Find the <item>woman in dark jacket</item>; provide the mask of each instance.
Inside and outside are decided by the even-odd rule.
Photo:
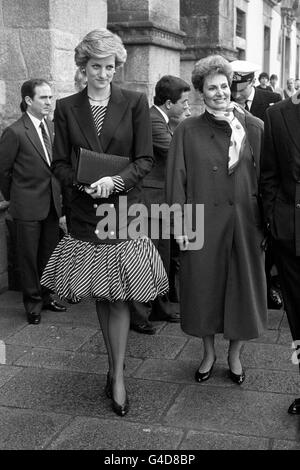
[[[55,130],[53,170],[63,187],[72,187],[71,206],[71,233],[61,241],[54,252],[43,274],[42,283],[52,289],[61,297],[75,303],[88,296],[96,299],[96,308],[108,354],[109,367],[105,389],[107,396],[112,398],[113,411],[123,417],[129,409],[123,374],[125,353],[130,321],[128,301],[133,300],[147,302],[166,292],[168,287],[167,277],[160,258],[151,241],[147,237],[130,235],[127,230],[132,220],[127,214],[133,204],[141,203],[141,180],[150,171],[153,161],[149,108],[145,95],[116,87],[112,83],[116,68],[126,61],[126,52],[119,37],[106,29],[92,31],[86,35],[75,49],[75,62],[88,81],[83,91],[57,101],[54,118]],[[79,147],[98,152],[130,158],[130,163],[116,175],[108,175],[99,179],[95,173],[95,182],[89,186],[78,185],[75,177],[76,157]]]
[[[201,116],[188,118],[175,130],[168,159],[167,180],[167,198],[169,204],[190,205],[196,214],[196,206],[204,205],[204,225],[195,222],[195,215],[191,226],[185,217],[185,232],[175,234],[181,250],[180,267],[181,282],[180,286],[181,318],[182,328],[186,333],[203,338],[205,356],[195,374],[196,381],[201,382],[209,378],[216,359],[214,345],[214,335],[221,332],[229,341],[228,360],[231,379],[240,385],[246,377],[240,361],[240,352],[243,341],[258,337],[265,330],[267,318],[266,293],[263,252],[261,246],[263,235],[258,200],[258,186],[263,130],[263,122],[230,101],[230,90],[232,71],[230,64],[222,56],[211,56],[199,61],[195,66],[192,77],[193,85],[204,99],[205,111]],[[189,240],[188,229],[193,232],[197,226],[196,237],[201,238],[201,230],[205,231],[203,248]]]

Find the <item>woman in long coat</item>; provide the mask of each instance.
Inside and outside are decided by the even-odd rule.
[[[129,208],[141,202],[141,180],[151,169],[153,161],[150,116],[147,99],[144,94],[119,88],[112,83],[116,68],[126,61],[126,52],[120,38],[106,29],[89,32],[75,49],[75,61],[81,73],[86,77],[87,87],[77,94],[58,100],[54,116],[55,126],[55,135],[53,155],[53,171],[64,188],[71,188],[70,235],[63,238],[52,255],[42,277],[42,284],[53,290],[61,297],[73,302],[89,297],[94,299],[108,355],[109,368],[105,390],[107,396],[112,399],[112,406],[115,413],[123,417],[130,410],[124,382],[124,360],[130,320],[128,302],[132,300],[147,302],[166,292],[168,288],[168,281],[159,254],[148,237],[134,237],[128,229],[132,218],[127,217]],[[117,174],[109,174],[101,178],[96,173],[94,184],[82,186],[76,182],[76,157],[79,147],[100,153],[106,153],[113,160],[115,156],[128,157],[131,162]],[[106,212],[111,213],[111,222]]]
[[[175,233],[181,252],[180,267],[181,317],[182,329],[188,334],[203,338],[204,344],[204,357],[195,374],[196,381],[200,382],[209,378],[216,359],[214,347],[214,335],[221,332],[230,342],[228,356],[230,376],[234,382],[241,384],[246,378],[239,358],[242,342],[260,336],[266,327],[267,315],[264,257],[261,245],[263,239],[262,222],[260,215],[258,188],[263,131],[263,122],[229,101],[232,72],[230,64],[222,56],[211,56],[199,61],[195,66],[192,77],[193,85],[204,99],[205,111],[201,116],[189,118],[179,125],[174,134],[168,159],[167,180],[167,198],[169,204],[177,203],[182,207],[186,204],[191,204],[194,215],[197,203],[204,206],[204,244],[202,249],[194,249],[186,233]]]

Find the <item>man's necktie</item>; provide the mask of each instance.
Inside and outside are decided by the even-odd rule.
[[[246,100],[245,103],[245,111],[246,109],[249,113],[250,111],[250,110],[248,106],[248,102],[250,101]]]
[[[44,123],[42,122],[41,121],[40,126],[41,130],[43,139],[48,155],[49,159],[49,163],[51,163],[52,159],[52,149],[50,140],[48,135],[45,129]]]

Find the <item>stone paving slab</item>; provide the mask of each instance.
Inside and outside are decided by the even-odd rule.
[[[290,439],[300,442],[300,430],[298,418],[287,414],[287,409],[291,401],[290,396],[267,393],[263,393],[245,390],[237,385],[234,389],[228,389],[208,386],[204,387],[186,386],[181,392],[169,410],[164,420],[164,424],[169,426],[178,425],[190,429],[215,432],[220,432],[245,436],[255,436],[265,438]]]
[[[10,335],[14,334],[24,328],[25,328],[26,324],[24,320],[25,319],[20,316],[13,316],[3,317],[1,311],[0,316],[0,340],[6,340]]]
[[[127,347],[127,356],[129,356],[143,359],[149,357],[173,359],[178,355],[188,340],[184,338],[158,335],[143,335],[130,330]],[[94,354],[101,354],[105,353],[105,345],[101,333],[99,332],[85,344],[80,348],[80,352],[88,352]]]
[[[228,434],[208,432],[189,431],[186,437],[180,446],[180,450],[266,450],[270,448],[270,440],[249,436],[240,436],[232,434]]]
[[[199,362],[193,361],[175,361],[148,359],[135,371],[134,376],[138,378],[144,378],[150,380],[154,380],[185,384],[195,384],[194,374],[199,365]],[[243,389],[264,392],[283,393],[295,395],[299,395],[299,375],[297,371],[293,373],[285,371],[270,371],[262,369],[256,369],[246,368],[246,379],[242,386]],[[199,384],[200,387],[213,386],[234,388],[235,384],[230,379],[228,373],[228,367],[225,367],[221,364],[216,363],[209,381]]]
[[[108,369],[108,362],[107,355],[95,355],[91,354],[66,351],[56,351],[45,349],[33,348],[30,352],[24,355],[19,360],[15,361],[15,365],[30,367],[36,367],[49,369],[64,370],[76,372],[81,372],[99,374],[106,374]],[[141,360],[128,357],[126,360],[125,376],[130,376],[133,372],[142,362]]]
[[[283,310],[268,310],[268,329],[273,330],[277,330],[279,329],[283,319],[284,315],[285,315]]]
[[[159,333],[159,335],[166,336],[176,336],[183,337],[187,339],[190,339],[191,337],[185,333],[183,331],[179,323],[166,323],[164,327]]]
[[[58,450],[67,450],[74,449],[75,444],[77,450],[106,450],[110,449],[127,450],[133,449],[154,450],[173,450],[177,449],[184,433],[180,430],[168,427],[138,424],[119,420],[117,427],[115,420],[76,418],[62,432],[51,444],[48,448]]]
[[[31,411],[9,408],[0,408],[0,427],[1,431],[0,436],[0,449],[3,450],[21,450],[42,449],[45,442],[55,435],[70,420],[70,416],[56,415],[52,413],[39,413]]]
[[[0,405],[67,414],[78,416],[82,415],[94,417],[111,418],[116,416],[111,409],[111,401],[106,398],[104,392],[104,387],[106,379],[105,375],[71,373],[51,370],[27,368],[0,388]],[[158,422],[180,389],[175,385],[127,378],[126,385],[132,406],[129,417],[130,421],[136,419],[142,422]]]
[[[23,368],[11,366],[5,365],[0,365],[0,387],[2,386],[13,377],[23,370],[21,369]]]
[[[40,325],[29,325],[21,331],[10,337],[5,341],[9,344],[28,345],[35,347],[41,347],[55,349],[60,349],[74,351],[78,349],[90,338],[95,335],[98,330],[92,328],[76,327],[55,326],[39,324]]]
[[[282,321],[280,325],[280,329],[288,329],[289,331],[289,325],[287,317],[285,313],[284,313]]]
[[[295,366],[293,364],[291,360],[292,356],[292,350],[287,346],[271,344],[265,344],[253,343],[249,342],[245,344],[241,357],[241,359],[246,368],[248,367],[259,368],[270,370],[274,369],[281,370],[295,370]]]
[[[6,365],[12,365],[22,356],[26,354],[31,351],[32,348],[29,346],[20,346],[15,344],[11,345],[10,344],[6,344]]]
[[[281,440],[275,440],[273,443],[272,450],[300,450],[300,442],[295,441]]]
[[[279,332],[278,344],[286,345],[287,347],[291,348],[293,340],[289,329],[284,329]]]

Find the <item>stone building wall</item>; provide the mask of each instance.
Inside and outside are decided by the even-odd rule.
[[[152,104],[155,84],[164,74],[180,75],[180,54],[184,47],[185,34],[180,29],[180,23],[179,0],[164,0],[164,2],[157,0],[108,0],[108,28],[113,30],[122,37],[128,54],[128,58],[124,68],[119,71],[116,80],[123,84],[127,88],[146,92],[150,104]]]
[[[27,79],[33,77],[43,77],[53,84],[54,97],[72,93],[74,89],[74,48],[82,36],[89,31],[98,27],[105,27],[107,22],[107,0],[0,0],[0,132],[6,126],[19,117],[20,85]]]

